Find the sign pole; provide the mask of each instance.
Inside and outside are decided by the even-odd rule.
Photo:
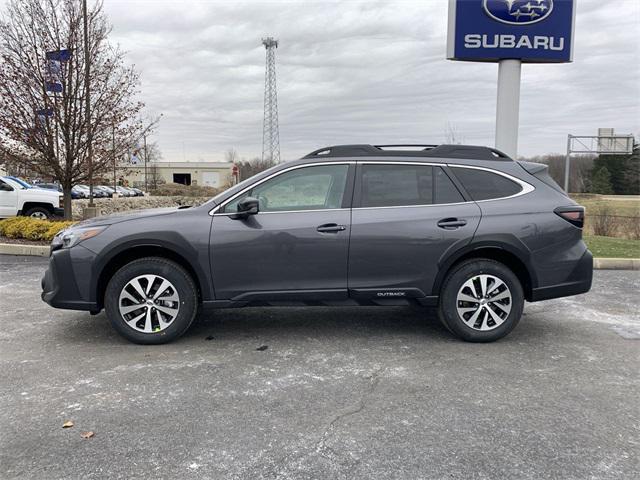
[[[571,141],[572,135],[569,134],[567,137],[567,147],[565,159],[564,184],[564,189],[566,193],[569,193],[569,181],[570,167],[571,145]]]
[[[496,148],[502,151],[514,159],[517,159],[517,151],[520,95],[521,69],[522,64],[521,60],[515,59],[503,59],[499,61],[498,77],[496,119],[495,144]]]

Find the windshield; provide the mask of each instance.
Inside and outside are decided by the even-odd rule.
[[[0,179],[4,180],[7,183],[15,188],[17,188],[23,190],[28,188],[23,185],[13,177],[0,177]]]
[[[20,184],[20,185],[26,189],[32,188],[34,187],[27,182],[23,180],[18,177],[12,177],[14,176],[10,177],[7,178],[9,178]]]

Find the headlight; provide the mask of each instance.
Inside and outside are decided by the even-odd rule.
[[[59,233],[54,239],[52,243],[52,249],[54,250],[58,248],[70,248],[85,240],[95,237],[107,228],[107,226],[100,226],[98,227],[74,228]]]

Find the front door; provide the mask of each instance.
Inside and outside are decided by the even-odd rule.
[[[398,163],[387,164],[381,163],[360,163],[356,180],[349,259],[349,287],[351,295],[356,298],[381,299],[423,297],[430,295],[439,264],[446,252],[471,241],[480,220],[480,208],[473,202],[466,202],[442,166],[434,165]]]
[[[214,215],[210,241],[210,256],[216,299],[279,301],[347,298],[347,266],[350,219],[349,205],[353,180],[353,167],[345,162],[310,166],[294,167],[266,179],[229,201]],[[239,201],[248,196],[259,199],[259,213],[244,219],[232,219]]]
[[[0,179],[0,218],[5,217],[14,216],[17,211],[17,193],[13,187],[6,182]]]

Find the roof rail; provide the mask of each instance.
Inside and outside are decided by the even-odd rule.
[[[513,161],[512,159],[502,152],[493,148],[482,146],[456,145],[427,145],[423,144],[381,145],[356,144],[352,145],[340,145],[327,147],[316,150],[304,156],[303,158],[346,157],[371,156],[429,157],[474,159],[485,160]]]

